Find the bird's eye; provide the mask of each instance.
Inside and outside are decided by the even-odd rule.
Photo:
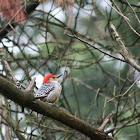
[[[54,79],[55,79],[55,77],[51,77]]]

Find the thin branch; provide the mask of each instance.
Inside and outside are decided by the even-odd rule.
[[[140,25],[140,21],[136,13],[133,9],[131,5],[128,1],[129,0],[125,0],[133,13]]]
[[[110,27],[111,31],[113,34],[114,38],[115,38],[117,43],[118,43],[120,48],[122,51],[122,53],[121,53],[125,60],[125,62],[126,62],[139,71],[140,71],[140,67],[136,62],[131,60],[130,55],[130,51],[129,53],[126,47],[120,37],[117,31],[116,30],[115,26],[114,25],[110,23]]]
[[[109,100],[107,101],[109,102],[115,99],[115,98],[122,97],[127,94],[132,87],[136,84],[136,82],[140,80],[140,75],[136,80],[124,93],[120,95],[116,96]]]
[[[126,92],[119,96],[123,96],[122,97],[127,94],[130,89],[136,84],[136,82],[140,80],[140,75],[136,80],[126,91]]]
[[[130,20],[128,18],[118,11],[105,0],[104,1],[114,10],[121,16],[125,19],[129,21],[130,23]]]
[[[139,4],[135,5],[136,4],[130,4],[131,6],[135,7],[140,8],[140,5]],[[128,5],[128,3],[127,3],[123,0],[119,0],[119,2],[124,4]]]
[[[24,91],[25,92],[29,92],[34,89],[36,82],[35,84],[36,77],[34,78],[33,79],[28,86]]]
[[[140,37],[140,34],[138,32],[137,33],[135,29],[133,29],[133,28],[128,21],[128,19],[127,21],[125,17],[124,20],[125,20],[127,24],[130,28],[136,35]],[[111,1],[116,7],[121,14],[122,12],[121,11],[114,1],[115,0],[111,0]]]
[[[7,61],[5,60],[3,60],[4,63],[12,78],[12,79],[17,87],[19,87],[19,84],[18,84],[16,79]]]
[[[104,120],[101,125],[98,129],[101,130],[103,130],[108,123],[110,119],[114,113],[113,112],[109,114]]]
[[[102,50],[98,48],[84,40],[80,38],[75,35],[65,34],[68,36],[72,38],[75,38],[79,40],[84,43],[85,43],[90,46],[99,51],[106,55],[107,55],[113,58],[121,61],[126,62],[125,60],[118,58],[110,54],[109,54]]]

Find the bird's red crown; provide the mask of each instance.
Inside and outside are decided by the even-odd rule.
[[[42,84],[46,83],[50,83],[50,78],[53,77],[58,77],[56,75],[50,74],[46,76],[45,77]]]

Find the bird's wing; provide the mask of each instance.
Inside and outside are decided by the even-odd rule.
[[[46,83],[44,84],[40,87],[36,93],[36,97],[37,96],[45,95],[50,93],[50,91],[52,91],[55,87],[53,83]]]

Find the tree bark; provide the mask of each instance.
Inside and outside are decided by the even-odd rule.
[[[34,100],[34,98],[33,94],[29,92],[29,93],[24,92],[19,89],[7,80],[0,76],[0,91],[2,95],[20,105],[24,107],[26,107],[43,115],[56,120],[64,124],[69,127],[74,129],[89,137],[93,140],[115,140],[114,138],[109,136],[105,133],[96,129],[87,123],[80,119],[58,108],[50,105],[46,103],[39,100]]]

